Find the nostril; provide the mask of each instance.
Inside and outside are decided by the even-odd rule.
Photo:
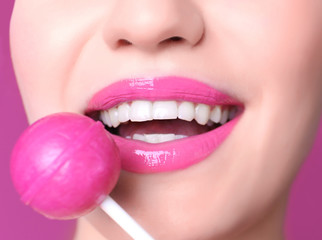
[[[160,44],[164,45],[163,44],[179,43],[185,41],[185,39],[181,37],[177,36],[172,36],[174,37],[168,38],[160,42]]]
[[[183,38],[176,36],[169,38],[168,41],[176,42],[184,40],[183,39]]]
[[[159,43],[161,45],[166,45],[174,43],[180,43],[185,41],[185,39],[181,37],[177,36],[173,36],[173,37],[168,38],[164,40]],[[132,42],[126,39],[119,39],[116,43],[116,48],[129,46],[134,44]]]
[[[125,39],[119,39],[117,42],[116,46],[119,47],[132,45],[133,44],[129,41]]]

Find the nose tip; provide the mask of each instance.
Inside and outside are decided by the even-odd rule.
[[[194,46],[198,44],[202,38],[204,31],[204,25],[202,17],[198,10],[193,5],[186,3],[189,1],[173,0],[159,0],[155,1],[147,0],[129,0],[127,1],[119,1],[110,17],[107,19],[104,31],[104,38],[107,45],[113,49],[129,46],[144,50],[151,50],[170,45],[185,45]]]

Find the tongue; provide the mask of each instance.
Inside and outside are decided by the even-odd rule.
[[[213,129],[213,127],[208,127],[207,125],[203,126],[199,125],[196,121],[189,122],[181,120],[153,120],[155,121],[141,122],[129,122],[125,124],[120,125],[119,130],[119,135],[123,137],[129,136],[133,136],[135,134],[170,134],[190,136],[197,135],[209,131]]]

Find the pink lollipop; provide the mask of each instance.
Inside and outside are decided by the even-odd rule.
[[[81,115],[70,113],[58,113],[43,118],[31,125],[22,135],[14,148],[11,161],[11,173],[14,184],[23,202],[42,214],[50,218],[61,219],[70,219],[79,217],[88,213],[99,206],[131,236],[135,239],[148,240],[154,239],[138,224],[108,195],[114,187],[118,179],[121,167],[118,149],[108,132],[104,128],[103,124]]]
[[[102,203],[110,192],[114,187],[118,179],[120,171],[120,162],[118,150],[113,141],[102,124],[82,115],[70,113],[61,113],[48,116],[36,122],[27,129],[22,135],[18,141],[13,151],[11,162],[11,172],[14,184],[21,197],[22,201],[37,211],[50,218],[61,219],[69,219],[76,218],[88,213]]]

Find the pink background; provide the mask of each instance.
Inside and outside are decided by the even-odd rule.
[[[13,5],[14,0],[2,0],[0,7],[0,107],[1,111],[0,126],[0,188],[1,192],[0,201],[0,239],[9,240],[64,240],[71,239],[74,229],[74,221],[57,221],[49,220],[36,213],[21,203],[17,194],[13,188],[10,177],[9,170],[9,162],[11,150],[20,133],[27,127],[27,123],[20,97],[15,80],[12,67],[10,60],[8,35],[9,27],[9,20]],[[322,124],[314,147],[310,156],[303,166],[293,187],[289,205],[288,215],[286,223],[287,240],[322,240],[322,191],[321,187],[322,177]]]

